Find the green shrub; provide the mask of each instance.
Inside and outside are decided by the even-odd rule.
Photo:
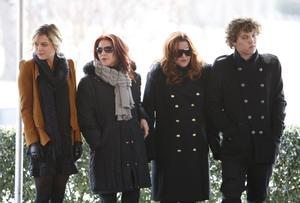
[[[300,127],[290,127],[286,129],[283,137],[279,156],[276,163],[270,183],[269,194],[269,198],[267,202],[272,203],[289,203],[300,202]],[[15,159],[15,130],[11,129],[0,129],[0,154],[1,158],[0,173],[0,202],[13,202],[14,192],[14,171],[15,167],[14,163]],[[84,152],[82,158],[76,163],[80,173],[71,176],[67,185],[65,200],[66,203],[91,202],[99,202],[98,196],[92,193],[89,187],[88,174],[89,150],[87,144],[84,144]],[[28,172],[28,159],[26,155],[27,146],[24,146],[23,195],[23,202],[30,203],[34,202],[35,189],[33,181]],[[206,202],[217,203],[221,197],[219,190],[221,182],[221,177],[220,162],[212,160],[210,169],[211,183],[211,192],[212,190],[211,200]],[[142,189],[140,202],[145,203],[150,203],[150,188]]]

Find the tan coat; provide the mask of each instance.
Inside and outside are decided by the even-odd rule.
[[[45,145],[50,141],[50,137],[48,135],[45,130],[45,125],[40,104],[40,100],[38,84],[38,80],[39,72],[37,64],[36,65],[32,59],[28,61],[22,60],[19,65],[20,71],[19,73],[18,84],[20,100],[20,109],[22,118],[24,125],[24,134],[27,146],[35,142],[39,142],[43,145]],[[69,67],[68,84],[69,90],[70,112],[71,116],[70,121],[72,141],[76,141],[81,142],[80,132],[77,118],[76,99],[76,78],[74,64],[73,60],[68,60]]]

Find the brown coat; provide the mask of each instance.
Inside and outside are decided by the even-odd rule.
[[[26,61],[22,60],[19,65],[20,71],[19,73],[18,84],[20,100],[20,110],[24,125],[24,134],[27,146],[35,142],[39,142],[43,145],[45,145],[50,141],[50,137],[47,134],[45,130],[45,125],[40,104],[40,100],[37,77],[38,79],[39,73],[37,64],[35,64],[33,60]],[[71,116],[70,121],[72,141],[76,141],[81,142],[80,132],[77,118],[76,99],[76,78],[74,64],[73,60],[68,60],[69,69],[68,82],[69,90],[70,112]]]

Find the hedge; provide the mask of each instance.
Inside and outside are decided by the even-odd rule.
[[[269,196],[267,202],[272,203],[291,203],[300,202],[300,127],[291,127],[286,128],[282,141],[280,149],[280,153],[275,165],[269,189]],[[13,129],[0,128],[0,154],[1,158],[0,171],[0,202],[13,202],[14,195],[15,143],[15,130]],[[89,150],[87,144],[84,144],[84,152],[82,158],[76,163],[80,173],[71,176],[67,185],[66,193],[64,202],[69,203],[88,202],[99,202],[98,196],[92,193],[89,188],[88,171],[88,156]],[[219,189],[221,182],[220,162],[211,159],[210,167],[211,189],[211,200],[207,201],[213,203],[220,201],[221,195]],[[28,159],[26,155],[26,146],[24,146],[24,158],[23,181],[23,202],[30,203],[34,202],[34,196],[35,192],[33,180],[28,173]],[[150,196],[150,188],[142,189],[140,201],[142,203],[148,203],[152,202]]]

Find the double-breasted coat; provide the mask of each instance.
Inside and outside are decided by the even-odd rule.
[[[274,163],[278,151],[278,147],[284,128],[285,109],[286,103],[283,91],[283,84],[281,76],[281,66],[277,57],[270,54],[264,54],[262,55],[257,52],[247,61],[243,60],[236,51],[233,54],[221,57],[214,63],[209,86],[207,111],[210,118],[223,135],[223,140],[221,146],[221,159],[226,160],[243,161],[251,159],[258,163],[263,163],[270,164]]]
[[[149,158],[153,159],[152,164],[152,195],[154,200],[175,201],[187,201],[204,200],[209,198],[209,183],[208,160],[208,143],[206,131],[206,121],[204,113],[204,72],[201,78],[194,80],[186,79],[182,84],[176,85],[167,84],[165,75],[163,73],[160,63],[156,63],[148,74],[147,81],[144,93],[143,105],[150,118],[150,134],[146,139]]]
[[[140,89],[141,81],[138,74],[136,80],[132,82],[132,93],[135,104],[135,108],[132,111],[132,119],[125,121],[118,121],[115,112],[115,102],[114,87],[105,82],[99,77],[95,75],[95,68],[91,62],[84,67],[86,75],[80,82],[78,86],[77,99],[78,117],[81,130],[86,141],[90,147],[90,181],[92,189],[95,193],[117,192],[121,192],[150,186],[150,180],[144,140],[142,129],[139,126],[139,119],[145,117],[141,107],[140,96]]]

